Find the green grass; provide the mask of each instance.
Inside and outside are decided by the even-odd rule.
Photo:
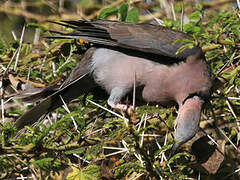
[[[201,154],[200,160],[192,152],[190,142],[180,148],[180,152],[165,163],[162,154],[171,148],[174,122],[176,115],[175,107],[168,108],[162,107],[142,106],[137,109],[137,119],[143,118],[143,125],[145,115],[151,115],[158,111],[159,117],[154,116],[146,120],[145,125],[139,128],[132,124],[126,125],[124,121],[88,102],[83,103],[84,97],[80,96],[79,101],[69,104],[70,114],[65,109],[59,108],[48,116],[54,122],[56,114],[58,122],[44,124],[40,122],[35,127],[27,127],[26,131],[19,133],[12,124],[26,109],[20,101],[8,101],[4,106],[4,117],[7,122],[1,123],[0,144],[0,178],[6,178],[35,175],[39,179],[54,179],[62,177],[69,179],[99,179],[100,177],[122,179],[140,176],[140,179],[158,179],[160,175],[164,179],[172,179],[197,178],[200,171],[202,179],[210,178],[215,179],[220,179],[240,168],[239,153],[217,127],[237,146],[239,139],[239,127],[240,101],[233,98],[228,100],[223,98],[211,98],[211,106],[207,104],[202,117],[201,127],[219,144],[219,148],[223,153],[222,157],[216,149],[212,158],[204,164],[200,161],[208,155],[198,143],[196,149],[202,149],[197,154]],[[187,12],[190,21],[183,25],[183,31],[193,36],[195,40],[187,45],[197,44],[201,46],[206,54],[206,58],[212,71],[218,78],[214,86],[213,97],[232,97],[239,98],[240,78],[239,58],[240,52],[240,21],[237,10],[226,11],[206,10],[204,6],[197,6],[191,12]],[[86,50],[88,46],[69,40],[52,40],[41,38],[37,45],[33,45],[30,40],[25,40],[22,45],[17,71],[13,71],[14,61],[5,77],[1,76],[5,93],[4,103],[8,100],[7,95],[15,92],[10,86],[16,84],[18,89],[28,80],[38,87],[64,81],[71,71],[81,60],[83,52],[79,54],[75,53],[77,49]],[[0,36],[0,72],[2,76],[4,71],[13,55],[19,46],[20,40],[15,41],[5,36]],[[115,10],[102,10],[102,18],[114,18],[124,21],[128,20],[133,21],[144,16],[138,15],[134,9],[128,17],[125,4],[120,7],[116,5]],[[34,24],[30,24],[31,28],[34,26],[41,29],[41,36],[50,34],[46,30],[60,28],[47,23],[39,23],[35,20]],[[179,30],[181,24],[179,18],[175,21],[164,17],[164,25]],[[86,97],[107,108],[106,100],[97,100],[90,94]],[[176,13],[180,12],[181,3],[175,3]],[[152,136],[142,138],[142,134],[157,134],[156,139]],[[228,178],[239,179],[239,174],[235,173]],[[55,11],[50,15],[60,19]],[[200,132],[191,142],[195,140],[204,133]],[[154,4],[152,9],[159,9],[158,4]],[[71,118],[72,116],[77,125],[77,130]],[[213,142],[209,142],[210,148],[214,147]],[[215,119],[213,119],[211,108],[215,115]],[[57,69],[53,72],[53,63]],[[121,150],[122,153],[111,154]],[[209,171],[214,168],[217,172]],[[9,33],[13,26],[9,26]],[[186,9],[190,5],[186,3]],[[94,14],[94,8],[90,14]],[[164,142],[167,136],[168,141]],[[135,6],[131,3],[131,8]],[[64,11],[69,12],[69,8]],[[162,146],[160,150],[158,144]]]

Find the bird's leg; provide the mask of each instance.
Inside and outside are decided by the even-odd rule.
[[[121,104],[120,102],[123,97],[128,93],[130,88],[128,87],[116,87],[112,89],[109,97],[107,103],[108,101],[108,105],[115,109],[118,109],[123,111],[127,111],[129,107],[129,106],[125,104]]]
[[[130,106],[126,104],[121,104],[120,102],[123,97],[131,90],[131,87],[117,87],[113,88],[108,99],[108,105],[115,109],[116,109],[120,110],[123,116],[127,115],[132,120],[133,124],[135,124],[140,121],[136,118],[136,116],[135,109],[130,104]]]

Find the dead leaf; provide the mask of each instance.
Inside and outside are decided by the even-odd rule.
[[[214,152],[209,158],[206,162],[201,164],[210,174],[215,174],[218,170],[220,166],[224,159],[224,147],[226,142],[224,141],[226,140],[218,140],[217,142],[220,146],[219,150],[216,148]]]
[[[26,83],[30,84],[35,87],[39,88],[43,88],[46,87],[45,84],[33,82],[24,78],[18,77],[17,78],[17,79],[24,83]]]
[[[8,75],[8,76],[11,83],[14,87],[14,88],[18,89],[19,86],[21,82],[15,77],[11,74]]]

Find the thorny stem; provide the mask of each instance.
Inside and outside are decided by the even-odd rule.
[[[159,176],[156,171],[153,170],[156,169],[152,166],[154,165],[152,164],[150,159],[149,159],[147,154],[145,150],[143,149],[145,148],[141,148],[139,142],[139,137],[134,128],[134,125],[133,124],[129,124],[129,130],[131,134],[132,134],[134,138],[136,143],[135,147],[137,151],[141,154],[146,164],[146,169],[149,173],[151,177],[152,176],[156,178],[156,179],[160,179]]]

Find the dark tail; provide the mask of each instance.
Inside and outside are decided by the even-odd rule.
[[[40,101],[42,99],[43,99],[52,94],[58,90],[59,90],[59,85],[55,84],[53,85],[51,85],[45,88],[36,88],[32,87],[28,88],[25,90],[17,94],[14,98],[23,100],[24,102],[29,103],[34,103]]]
[[[92,56],[95,50],[95,49],[90,48],[86,53],[84,57],[81,62],[77,65],[66,81],[65,81],[61,87],[58,87],[55,85],[50,86],[44,89],[40,90],[36,93],[24,98],[30,100],[31,96],[36,98],[37,97],[42,97],[45,95],[49,94],[50,92],[53,93],[41,102],[34,107],[29,111],[24,114],[15,122],[15,126],[19,129],[23,128],[26,125],[30,125],[37,121],[41,116],[59,107],[63,104],[62,99],[61,100],[60,95],[66,103],[67,103],[83,94],[87,93],[96,86],[93,79],[91,75],[91,69],[90,65]]]

